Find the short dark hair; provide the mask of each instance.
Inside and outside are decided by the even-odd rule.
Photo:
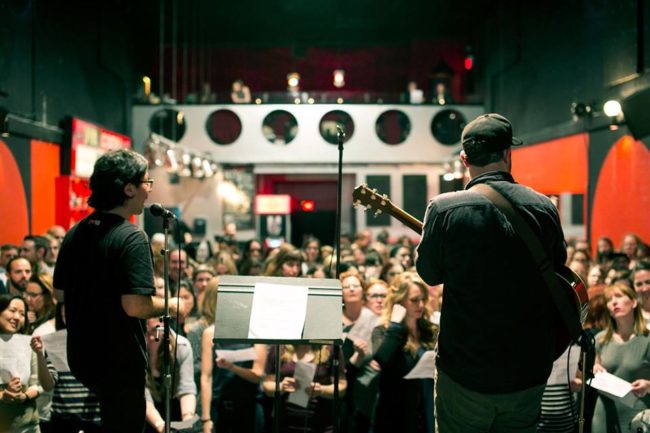
[[[40,249],[44,249],[47,253],[50,247],[49,241],[44,236],[40,236],[26,235],[23,240],[26,241],[30,240],[34,242],[36,250]]]
[[[121,205],[129,198],[124,193],[124,187],[130,183],[137,185],[142,179],[148,168],[147,160],[141,155],[131,150],[121,149],[122,150],[111,151],[101,156],[95,163],[93,172],[90,179],[90,184],[91,194],[88,200],[89,205],[99,211],[105,211],[113,209]]]
[[[650,261],[648,260],[639,260],[635,265],[633,269],[633,275],[637,273],[637,272],[646,271],[650,271]]]
[[[493,151],[487,151],[483,152],[479,150],[475,150],[470,158],[466,151],[467,159],[467,163],[479,167],[483,167],[489,164],[499,162],[504,160],[505,150],[501,150]]]
[[[12,249],[16,249],[17,250],[19,249],[18,246],[17,246],[13,244],[4,244],[0,246],[0,251],[3,252],[8,251]]]
[[[7,272],[10,273],[12,268],[13,263],[17,261],[18,260],[24,260],[30,263],[30,267],[31,267],[31,263],[25,258],[20,256],[16,256],[12,258],[7,262],[6,269]]]

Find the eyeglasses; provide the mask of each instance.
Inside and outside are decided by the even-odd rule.
[[[152,178],[148,179],[144,179],[139,181],[139,184],[147,184],[149,188],[151,188],[153,187],[154,179],[150,179]]]
[[[647,280],[643,281],[638,281],[634,282],[634,286],[635,288],[639,288],[643,286],[644,285],[650,285],[650,280]]]
[[[368,295],[368,298],[373,299],[384,299],[388,296],[385,294],[380,294],[376,293],[378,294],[372,294]]]

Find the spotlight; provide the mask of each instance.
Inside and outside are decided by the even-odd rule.
[[[300,98],[296,98],[298,97],[294,98],[294,104],[296,104],[296,105],[301,103],[301,102]]]
[[[338,97],[340,98],[337,98],[337,104],[343,104],[344,100],[342,97]]]
[[[341,69],[337,69],[333,71],[333,85],[337,88],[341,88],[345,86],[345,71]]]
[[[622,110],[620,102],[616,100],[610,100],[604,103],[603,110],[606,115],[610,117],[617,117],[621,114]]]
[[[255,104],[260,105],[262,103],[262,99],[260,98],[256,98],[255,100]]]
[[[300,77],[299,73],[295,72],[290,72],[292,73],[287,74],[287,81],[288,87],[290,91],[294,91],[298,90],[300,82]]]

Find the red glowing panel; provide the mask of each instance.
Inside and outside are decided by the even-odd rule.
[[[301,208],[302,212],[311,212],[315,211],[315,204],[313,200],[303,200],[300,202]]]

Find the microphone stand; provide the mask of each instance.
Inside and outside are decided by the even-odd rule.
[[[168,243],[169,233],[169,228],[171,216],[167,214],[162,214],[163,222],[164,246],[162,252],[163,256],[164,278],[164,304],[163,327],[163,382],[165,413],[165,425],[164,429],[165,433],[170,433],[170,417],[171,395],[171,363],[169,347],[170,341],[170,325],[169,302],[169,247]]]
[[[593,378],[593,368],[595,361],[595,348],[594,339],[583,329],[577,341],[581,349],[581,358],[580,362],[582,367],[582,376],[581,391],[579,420],[579,433],[584,433],[584,427],[585,421],[584,414],[586,394],[586,386],[587,380]]]
[[[342,201],[343,155],[344,146],[343,141],[345,137],[345,133],[339,124],[337,124],[338,158],[338,181],[337,202],[336,225],[335,233],[336,241],[336,278],[339,279],[340,275],[341,236]],[[340,347],[339,343],[334,343],[333,348],[333,364],[334,389],[332,406],[333,414],[333,433],[339,433],[338,401],[339,395],[339,369]]]

